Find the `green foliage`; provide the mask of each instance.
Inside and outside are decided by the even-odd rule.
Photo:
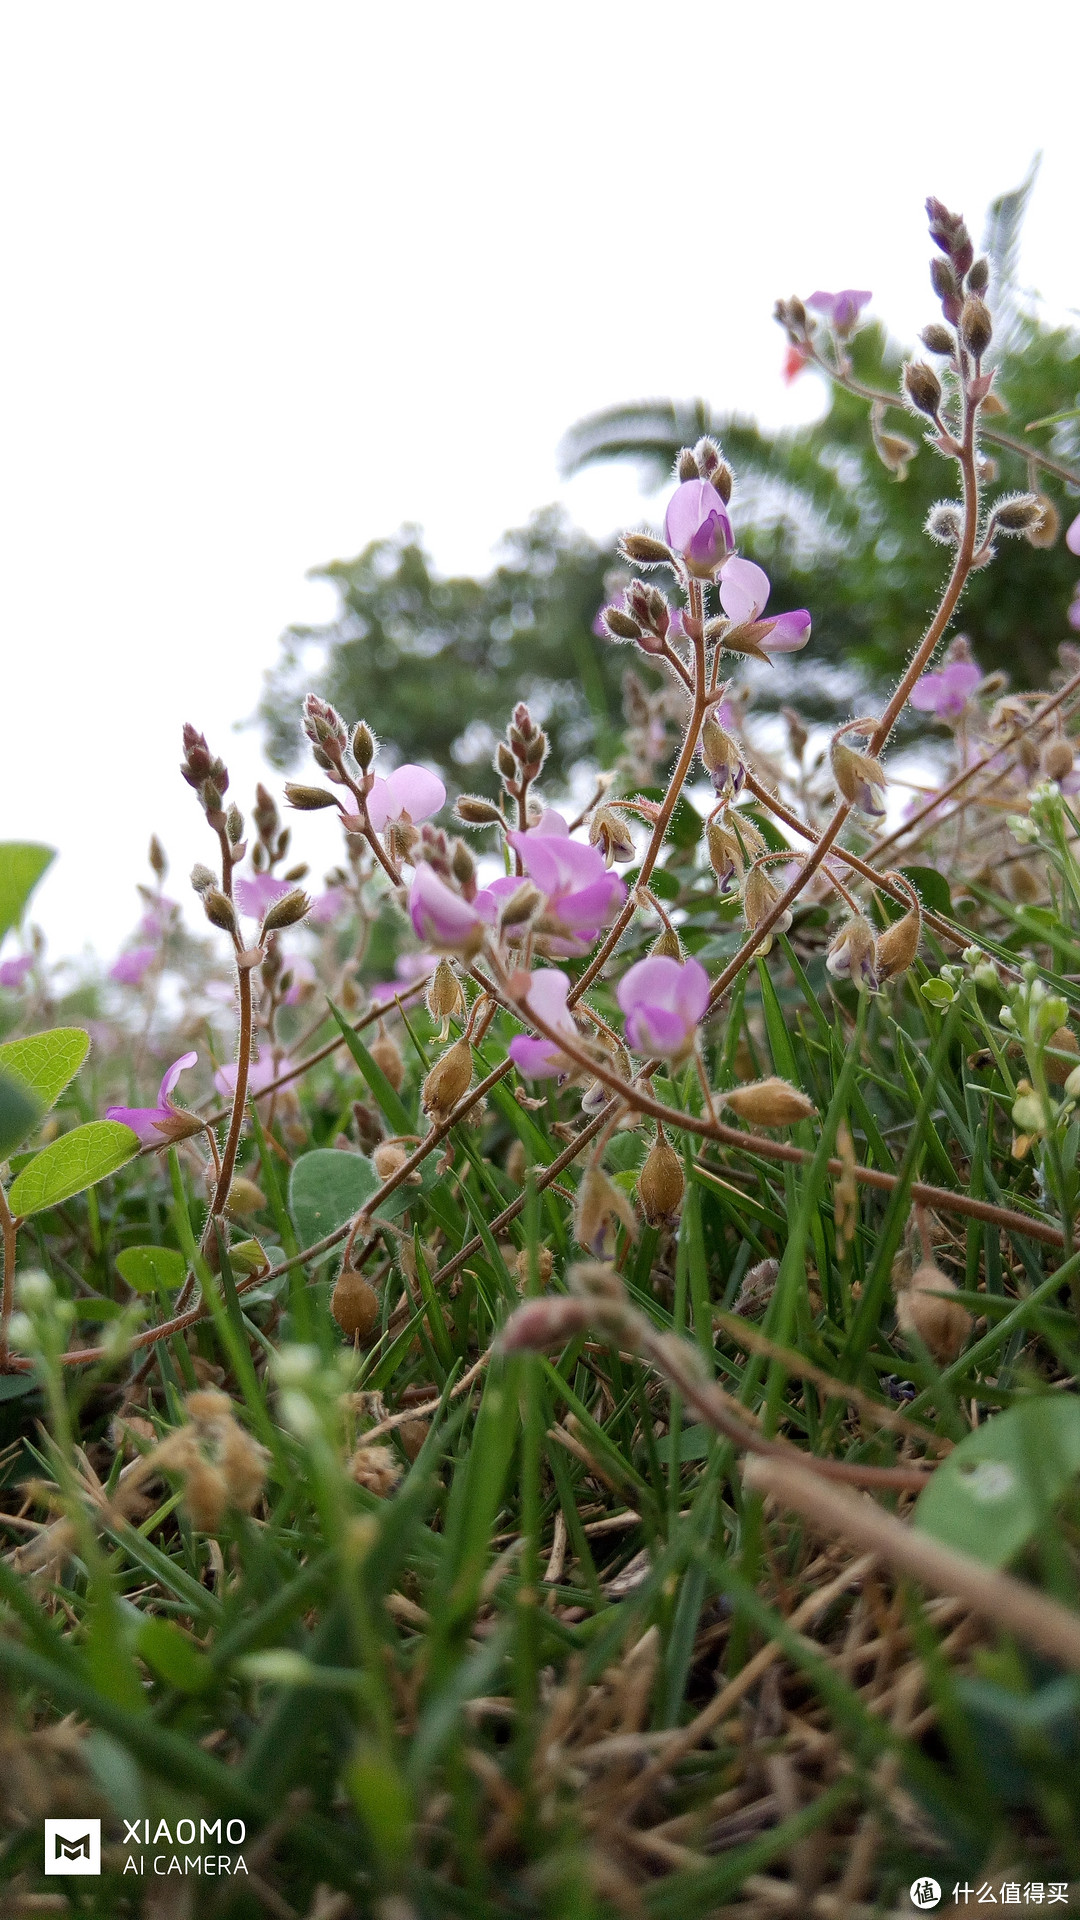
[[[139,1151],[139,1141],[131,1129],[117,1122],[95,1121],[76,1128],[49,1144],[23,1168],[11,1186],[8,1197],[12,1211],[17,1215],[28,1216],[57,1205],[119,1170]]]
[[[167,1292],[180,1288],[185,1277],[187,1266],[184,1256],[175,1249],[150,1245],[126,1247],[117,1253],[115,1265],[122,1279],[137,1293]]]
[[[20,922],[30,896],[55,856],[53,849],[35,843],[0,842],[0,940]]]
[[[311,1245],[331,1233],[351,1217],[378,1188],[379,1182],[372,1163],[365,1156],[331,1149],[317,1149],[300,1157],[293,1168],[289,1184],[289,1208],[302,1245]]]
[[[1080,1471],[1080,1401],[1070,1397],[1040,1395],[1017,1403],[965,1436],[938,1469],[919,1500],[915,1518],[919,1528],[993,1566],[1004,1566],[1014,1559],[1041,1528],[1054,1524],[1053,1512],[1066,1488]]]
[[[0,1162],[25,1139],[42,1117],[44,1108],[27,1090],[21,1081],[0,1070]]]
[[[19,1082],[45,1112],[52,1107],[82,1065],[90,1046],[89,1036],[82,1028],[56,1028],[3,1043],[0,1047],[0,1073]]]

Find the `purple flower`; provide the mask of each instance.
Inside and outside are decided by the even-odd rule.
[[[494,903],[489,892],[482,890],[471,904],[441,881],[427,862],[422,862],[416,869],[410,892],[409,908],[413,926],[418,937],[438,948],[453,951],[476,951],[481,941],[485,925],[494,918]]]
[[[827,317],[838,335],[845,336],[851,332],[857,324],[860,312],[868,303],[872,296],[870,291],[844,289],[835,293],[818,290],[808,297],[806,304]]]
[[[680,484],[669,501],[665,515],[664,534],[667,544],[683,558],[692,573],[711,578],[717,566],[725,559],[733,544],[731,523],[724,502],[709,481],[691,480]]]
[[[507,837],[520,856],[526,874],[547,898],[547,911],[562,933],[572,936],[571,952],[583,952],[625,898],[625,884],[608,869],[600,849],[572,839],[561,816],[547,813],[535,829],[510,833]]]
[[[316,970],[311,960],[305,956],[300,955],[288,957],[285,970],[291,974],[291,982],[284,996],[284,1004],[291,1006],[301,1003],[307,996],[308,992],[317,982]]]
[[[109,969],[109,978],[119,983],[140,986],[146,974],[158,957],[158,947],[151,945],[132,949],[120,955]]]
[[[261,920],[270,907],[294,889],[292,883],[275,877],[268,873],[257,873],[251,879],[241,878],[236,880],[234,890],[236,903],[241,913],[250,918]]]
[[[33,964],[32,955],[22,955],[0,964],[0,987],[16,990],[21,987]]]
[[[933,713],[938,719],[951,720],[959,718],[963,713],[970,697],[982,681],[982,671],[973,661],[960,659],[947,663],[941,671],[924,673],[915,684],[910,695],[910,703],[915,710]]]
[[[532,975],[524,1012],[534,1011],[546,1025],[563,1034],[574,1044],[578,1041],[578,1033],[565,1002],[571,982],[566,974],[557,969],[545,968]],[[510,1041],[509,1054],[519,1071],[530,1078],[547,1078],[564,1074],[571,1064],[555,1044],[545,1036],[535,1037],[520,1035]]]
[[[429,952],[421,951],[400,954],[394,962],[394,973],[397,981],[410,985],[428,978],[438,963],[438,956]]]
[[[170,1097],[181,1073],[197,1063],[198,1052],[192,1051],[181,1056],[168,1067],[160,1083],[158,1105],[146,1109],[111,1106],[106,1110],[106,1118],[129,1127],[144,1145],[162,1147],[177,1137],[176,1120],[185,1118],[174,1106]],[[191,1130],[198,1126],[197,1121]]]
[[[367,797],[368,819],[378,832],[390,823],[400,821],[416,824],[434,816],[446,802],[446,789],[440,778],[425,768],[405,763],[386,778],[376,777]]]
[[[695,1031],[706,1010],[709,996],[709,980],[704,968],[693,958],[681,963],[665,955],[651,955],[632,966],[618,983],[617,1000],[625,1015],[627,1040],[637,1052],[651,1052],[673,1060],[683,1058],[693,1046]]]
[[[732,555],[720,569],[719,599],[725,614],[738,626],[760,622],[770,592],[770,581],[764,570],[749,560]],[[811,617],[806,608],[781,614],[762,624],[766,629],[757,639],[758,648],[768,654],[799,651],[807,644],[811,629]]]
[[[1077,515],[1068,528],[1065,535],[1065,543],[1069,551],[1075,555],[1080,556],[1080,515]]]
[[[275,1066],[272,1058],[269,1054],[257,1060],[251,1060],[249,1064],[247,1086],[249,1095],[260,1092],[277,1078],[281,1069]],[[233,1062],[223,1066],[214,1073],[214,1084],[216,1089],[224,1098],[231,1098],[235,1093],[238,1068],[237,1063]],[[193,1054],[188,1060],[195,1059]]]
[[[1067,611],[1067,618],[1071,627],[1075,630],[1080,630],[1080,584],[1078,584],[1074,597]]]
[[[310,922],[319,925],[327,925],[332,923],[342,911],[347,897],[344,889],[340,887],[330,887],[313,898],[308,916]]]
[[[139,924],[138,931],[145,939],[159,941],[167,931],[177,907],[177,903],[160,894],[149,900],[146,911]]]

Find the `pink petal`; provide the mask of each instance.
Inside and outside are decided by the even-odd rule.
[[[109,970],[109,977],[120,984],[140,985],[146,973],[158,957],[158,948],[154,946],[145,946],[130,950],[120,955]]]
[[[687,1031],[684,1023],[677,1014],[661,1007],[650,1005],[635,1008],[626,1018],[626,1031],[629,1044],[635,1051],[656,1053],[669,1057],[683,1052],[687,1043]]]
[[[568,1064],[564,1055],[547,1038],[518,1035],[511,1040],[508,1050],[510,1058],[521,1073],[531,1078],[546,1078],[558,1076],[566,1071]]]
[[[561,835],[540,835],[534,830],[526,833],[512,832],[507,836],[511,844],[519,853],[526,872],[541,890],[550,897],[557,896],[588,884],[600,878],[606,871],[603,855],[596,848]]]
[[[1080,515],[1077,515],[1068,528],[1065,537],[1065,543],[1069,551],[1080,557]]]
[[[160,1146],[165,1143],[164,1136],[156,1123],[160,1121],[167,1121],[169,1116],[166,1108],[139,1109],[122,1106],[110,1106],[106,1111],[106,1119],[128,1126],[136,1135],[142,1144]]]
[[[943,686],[942,676],[938,673],[924,673],[916,682],[909,696],[911,706],[919,711],[936,713]]]
[[[390,822],[406,818],[413,823],[419,823],[433,816],[445,804],[446,790],[443,782],[426,768],[408,763],[397,769],[385,779],[377,777],[367,798],[368,815],[373,827],[379,832]]]
[[[165,1109],[170,1105],[170,1097],[181,1073],[197,1063],[198,1055],[197,1051],[191,1051],[181,1056],[170,1065],[162,1079],[159,1091],[159,1105]]]
[[[733,555],[720,569],[719,599],[727,617],[740,624],[757,619],[767,603],[770,590],[770,582],[764,570],[748,560]]]
[[[811,617],[808,610],[802,609],[785,613],[777,616],[770,631],[760,643],[766,653],[787,653],[801,650],[808,642],[811,630]]]
[[[243,915],[255,919],[261,919],[271,905],[293,890],[290,883],[266,873],[260,873],[251,878],[241,878],[236,880],[234,887],[236,903]]]
[[[482,921],[482,915],[477,910],[477,903],[467,903],[440,880],[428,863],[424,862],[417,868],[410,894],[410,912],[414,929],[419,938],[437,945],[455,947],[467,942]]]

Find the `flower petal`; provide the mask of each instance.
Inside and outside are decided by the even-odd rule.
[[[159,1105],[165,1109],[170,1105],[170,1097],[181,1073],[196,1064],[198,1059],[198,1051],[191,1051],[181,1056],[170,1065],[162,1079],[159,1091]]]
[[[770,582],[764,570],[751,561],[733,555],[721,568],[719,579],[719,599],[727,617],[739,624],[756,620],[768,602]]]

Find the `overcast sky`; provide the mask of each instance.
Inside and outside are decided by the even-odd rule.
[[[4,375],[0,587],[0,837],[49,840],[61,853],[35,904],[54,947],[70,954],[90,940],[109,958],[132,922],[150,829],[166,840],[177,882],[206,850],[199,808],[176,772],[181,722],[193,719],[234,767],[234,792],[245,803],[258,766],[257,737],[231,730],[252,709],[286,623],[327,617],[334,599],[305,572],[413,519],[445,568],[485,568],[500,532],[557,496],[597,535],[643,513],[633,473],[614,471],[560,484],[555,454],[563,430],[586,410],[635,396],[699,394],[778,424],[814,410],[815,380],[781,384],[782,338],[769,317],[776,294],[847,285],[873,287],[876,307],[906,339],[930,317],[922,198],[934,191],[980,226],[988,199],[1021,180],[1037,148],[1045,157],[1025,236],[1021,275],[1058,314],[1077,303],[1078,33],[1072,9],[1043,12],[1028,36],[1013,4],[907,16],[881,6],[819,12],[782,0],[741,8],[683,0],[549,0],[544,7],[196,0],[179,5],[41,0],[0,11]],[[324,865],[334,848],[322,816],[297,820],[297,851]]]

